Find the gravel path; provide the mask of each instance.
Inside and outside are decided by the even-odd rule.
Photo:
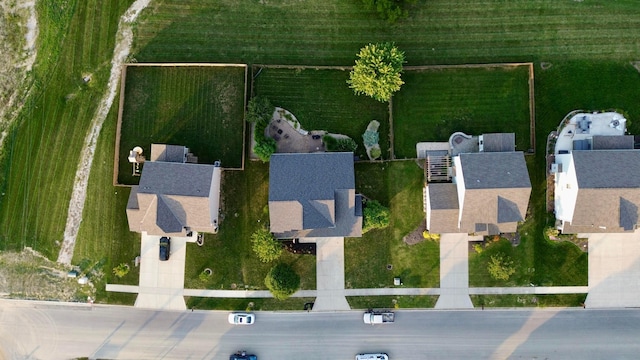
[[[69,206],[68,215],[64,233],[63,243],[57,261],[61,263],[70,264],[72,259],[75,243],[82,218],[82,214],[85,202],[88,182],[97,142],[103,123],[116,96],[121,72],[121,68],[130,52],[133,38],[132,26],[142,10],[148,6],[151,0],[137,0],[125,13],[120,20],[117,33],[111,71],[107,89],[94,116],[91,127],[85,139],[81,158],[76,172],[72,195]]]

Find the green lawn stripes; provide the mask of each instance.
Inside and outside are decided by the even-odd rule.
[[[225,168],[242,168],[244,113],[244,91],[245,67],[191,66],[166,67],[144,66],[127,66],[127,72],[119,154],[119,184],[137,184],[139,177],[132,177],[132,167],[127,158],[130,150],[139,145],[144,149],[143,154],[149,157],[152,142],[187,146],[198,159],[198,163],[211,164],[220,159]]]
[[[515,132],[517,149],[526,152],[530,147],[529,85],[529,66],[498,68],[443,68],[423,70],[409,70],[402,73],[405,84],[393,99],[394,150],[396,158],[416,158],[416,143],[423,141],[447,141],[453,132],[462,131],[470,135],[495,132]]]
[[[346,83],[349,72],[345,70],[332,70],[263,68],[254,80],[254,94],[267,97],[274,106],[282,107],[292,112],[305,130],[325,130],[331,133],[345,134],[355,140],[358,145],[357,154],[362,158],[367,159],[365,150],[362,140],[362,136],[371,120],[378,120],[381,124],[379,129],[381,146],[383,157],[389,159],[388,152],[389,144],[388,105],[374,100],[365,96],[356,96]]]
[[[598,59],[625,60],[638,58],[637,38],[640,34],[640,8],[635,0],[599,1],[514,0],[508,1],[482,0],[440,0],[420,1],[408,7],[410,17],[390,26],[357,1],[334,0],[301,2],[296,0],[273,1],[267,4],[246,0],[166,0],[152,3],[153,9],[144,14],[137,32],[136,50],[138,61],[218,61],[277,64],[351,65],[358,50],[368,42],[393,41],[406,53],[408,65],[549,61],[572,59]]]

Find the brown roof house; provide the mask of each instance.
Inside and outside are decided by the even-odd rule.
[[[138,187],[133,185],[127,205],[127,213],[130,230],[137,232],[145,232],[151,235],[166,236],[191,236],[194,232],[206,232],[213,233],[217,232],[220,191],[221,169],[218,162],[214,165],[187,163],[186,161],[194,158],[184,146],[152,144],[150,161],[145,162]]]
[[[626,120],[621,114],[613,112],[597,113],[579,113],[573,113],[571,118],[562,120],[560,133],[555,133],[555,147],[550,172],[554,177],[554,208],[557,228],[564,233],[603,233],[632,232],[638,229],[640,200],[640,150],[635,148],[634,136],[626,134]]]
[[[491,235],[516,231],[519,222],[524,221],[531,191],[531,185],[523,153],[515,150],[513,133],[501,137],[497,134],[490,134],[483,139],[491,139],[490,144],[485,143],[483,151],[471,152],[456,152],[452,159],[453,166],[450,170],[452,175],[451,182],[441,183],[428,183],[425,190],[426,224],[429,231],[433,233],[474,233],[478,235]],[[482,149],[481,141],[484,137],[467,137],[464,141],[475,141],[474,146],[457,143],[462,148],[469,148]]]
[[[362,237],[362,204],[361,197],[355,193],[355,182],[353,153],[332,153],[277,153],[272,155],[270,161],[269,199],[270,229],[276,238],[323,237]]]

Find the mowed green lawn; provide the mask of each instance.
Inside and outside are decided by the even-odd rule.
[[[118,18],[133,1],[129,0],[103,1],[40,1],[37,6],[44,8],[39,14],[40,35],[37,45],[48,52],[40,52],[34,71],[35,83],[30,96],[26,101],[16,127],[10,132],[4,146],[4,157],[2,165],[2,195],[0,199],[0,249],[20,249],[28,245],[51,259],[56,259],[63,236],[72,187],[85,138],[99,101],[103,94],[110,70]],[[91,75],[91,82],[83,83],[83,76]]]
[[[514,132],[516,136],[516,148],[521,151],[527,151],[530,147],[529,74],[529,65],[514,67],[462,68],[452,68],[420,70],[407,70],[402,74],[405,84],[393,99],[394,150],[396,158],[416,158],[416,143],[424,141],[447,141],[453,132],[462,131],[470,135],[477,135],[494,132]]]
[[[245,88],[245,67],[235,66],[179,66],[175,67],[129,66],[127,72],[119,154],[119,184],[137,184],[139,177],[132,176],[132,167],[127,158],[130,150],[137,146],[141,146],[148,158],[152,143],[182,145],[187,146],[198,159],[198,163],[211,164],[220,159],[225,168],[242,168]]]
[[[366,153],[363,143],[362,136],[371,120],[376,120],[380,122],[379,135],[383,158],[388,159],[389,139],[388,107],[387,103],[378,102],[368,97],[355,95],[346,82],[349,76],[349,71],[344,70],[288,69],[263,68],[254,79],[254,94],[269,98],[274,106],[282,107],[292,112],[305,130],[325,130],[331,133],[345,134],[355,140],[358,145],[357,154],[366,159]]]
[[[500,1],[496,0],[440,0],[418,1],[408,8],[410,16],[392,26],[379,19],[374,11],[367,10],[361,1],[343,0],[310,1],[286,0],[263,2],[251,0],[160,0],[151,3],[152,10],[145,13],[137,30],[135,54],[138,61],[218,61],[279,64],[332,65],[351,65],[359,48],[369,42],[394,41],[407,55],[408,65],[549,61],[578,59],[637,60],[640,49],[636,46],[640,30],[640,8],[636,0],[593,1],[521,0]]]
[[[377,200],[391,210],[390,227],[368,231],[362,238],[345,238],[345,288],[375,288],[393,286],[393,277],[400,277],[406,287],[437,287],[439,283],[439,246],[437,242],[424,241],[414,245],[408,245],[403,242],[403,237],[418,228],[425,220],[422,198],[422,188],[424,180],[423,171],[414,160],[379,163],[356,163],[356,191],[371,199]],[[387,265],[392,265],[392,270],[387,269]]]

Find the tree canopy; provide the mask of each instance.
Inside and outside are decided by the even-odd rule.
[[[251,237],[252,246],[253,250],[262,262],[270,262],[279,258],[282,252],[282,246],[280,242],[274,238],[272,234],[269,230],[265,228],[261,228],[252,234]]]
[[[384,102],[389,101],[393,94],[399,90],[403,82],[401,78],[402,67],[405,60],[403,52],[399,50],[393,43],[378,43],[376,44],[369,44],[362,48],[358,54],[352,71],[347,82],[357,95],[363,94],[369,96],[378,101]]]
[[[276,299],[285,300],[297,291],[300,286],[300,277],[290,265],[282,263],[276,265],[270,270],[265,279],[265,284]]]
[[[384,228],[388,226],[390,222],[390,213],[389,209],[381,204],[375,200],[368,200],[365,204],[363,212],[363,233],[376,228]]]

